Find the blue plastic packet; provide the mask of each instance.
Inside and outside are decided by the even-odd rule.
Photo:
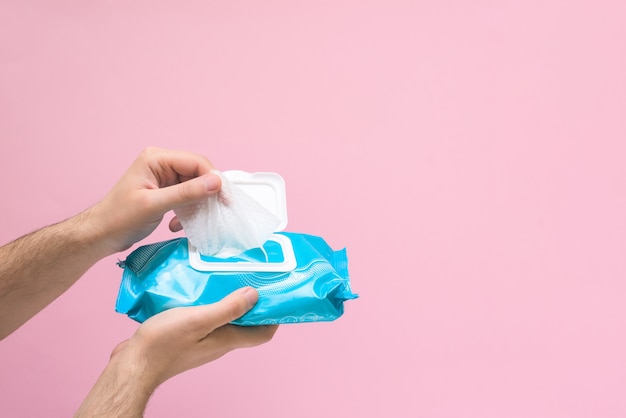
[[[260,248],[254,248],[229,258],[206,257],[186,237],[139,247],[120,264],[124,271],[115,310],[139,322],[170,308],[214,303],[241,287],[252,286],[258,290],[259,299],[253,309],[232,323],[246,326],[335,320],[342,315],[344,301],[359,297],[350,290],[346,250],[335,251],[320,237],[297,233],[275,232]],[[229,182],[236,184],[259,204],[276,216],[280,222],[275,231],[282,231],[287,223],[286,198],[284,180],[277,173],[249,173],[242,171],[223,172]],[[223,225],[206,231],[222,232],[227,228]],[[242,233],[241,224],[233,224]]]
[[[169,308],[206,304],[216,302],[240,287],[249,286],[255,287],[259,293],[259,299],[253,309],[232,323],[245,326],[322,321],[331,321],[343,315],[343,302],[358,297],[350,288],[345,249],[334,252],[322,238],[310,235],[291,233],[279,233],[262,248],[254,249],[228,259],[216,259],[195,253],[185,237],[143,246],[135,250],[120,265],[124,270],[115,310],[139,322]],[[296,265],[288,271],[250,271],[262,269],[270,270],[283,269],[288,262],[284,249],[285,239],[290,242]],[[244,266],[248,271],[236,271]]]

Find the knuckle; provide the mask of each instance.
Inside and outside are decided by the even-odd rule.
[[[189,199],[192,195],[192,190],[189,188],[191,187],[190,182],[183,182],[178,185],[177,188],[180,201],[185,201]]]
[[[236,298],[238,299],[233,299],[228,301],[226,305],[227,314],[230,321],[234,320],[238,318],[244,314],[246,310],[245,301],[240,298]]]
[[[156,199],[149,193],[141,192],[143,193],[137,193],[134,197],[133,204],[137,211],[140,211],[140,213],[145,213],[152,214],[158,211],[158,204]]]
[[[153,155],[159,152],[160,150],[160,148],[152,146],[148,146],[143,149],[142,154],[149,156]]]
[[[194,309],[189,311],[190,312],[186,322],[187,328],[190,332],[195,332],[199,329],[204,328],[206,321],[206,317],[198,310]]]
[[[139,156],[139,159],[143,161],[149,161],[152,157],[154,155],[155,151],[153,147],[145,147],[141,152]]]

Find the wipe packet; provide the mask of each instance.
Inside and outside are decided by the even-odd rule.
[[[228,182],[227,197],[238,197],[230,192],[237,187],[248,196],[243,200],[220,203],[226,204],[225,213],[238,212],[237,217],[241,219],[249,217],[275,224],[275,220],[262,214],[265,209],[279,220],[274,232],[267,237],[265,242],[243,251],[238,238],[247,235],[245,228],[232,232],[225,227],[228,223],[218,219],[219,215],[206,213],[207,207],[191,208],[191,212],[176,212],[187,216],[187,225],[203,223],[210,219],[224,226],[220,233],[226,244],[217,239],[210,242],[209,247],[216,250],[207,252],[187,237],[146,245],[138,248],[119,264],[124,270],[116,304],[116,310],[139,322],[170,308],[214,303],[241,287],[251,286],[257,289],[260,298],[252,310],[232,323],[245,326],[334,320],[342,315],[344,301],[359,297],[350,288],[346,250],[334,251],[321,237],[305,234],[281,232],[287,223],[285,183],[277,173],[249,173],[242,171],[228,171],[222,173]],[[245,206],[251,209],[249,214],[239,210]],[[199,231],[195,238],[201,237],[207,231]]]
[[[343,302],[358,297],[351,291],[348,273],[346,250],[333,251],[322,238],[304,234],[282,233],[277,235],[291,241],[296,263],[295,267],[287,271],[253,271],[258,270],[284,270],[286,265],[284,253],[276,241],[270,240],[261,248],[253,249],[235,257],[221,259],[194,254],[195,250],[191,247],[191,262],[189,240],[183,238],[147,245],[136,249],[120,265],[124,270],[115,310],[139,322],[169,308],[207,304],[216,302],[237,289],[246,286],[255,287],[259,294],[259,301],[250,311],[232,323],[245,326],[323,321],[331,321],[343,315]]]

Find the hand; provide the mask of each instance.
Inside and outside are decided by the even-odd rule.
[[[192,307],[175,308],[165,311],[150,318],[141,325],[131,339],[122,343],[115,348],[112,357],[116,356],[125,350],[132,352],[139,360],[144,362],[148,375],[151,375],[157,385],[182,372],[214,360],[234,349],[254,346],[270,341],[278,326],[243,327],[229,324],[252,308],[259,298],[255,288],[247,287],[237,290],[217,303]]]
[[[142,153],[103,200],[91,208],[65,221],[41,229],[18,239],[0,248],[0,340],[11,333],[64,292],[95,263],[102,258],[128,248],[134,243],[146,237],[158,226],[166,212],[176,207],[195,202],[219,192],[221,185],[220,177],[210,173],[214,166],[205,158],[193,153],[149,148]],[[174,218],[169,227],[174,231],[181,230],[180,223]]]
[[[148,236],[160,223],[165,213],[177,207],[195,202],[219,192],[221,185],[220,177],[211,173],[213,166],[209,160],[200,155],[188,152],[167,150],[156,148],[147,148],[139,156],[104,199],[88,211],[93,228],[101,236],[107,252],[112,253],[128,249],[133,244]],[[177,232],[182,227],[175,217],[170,223],[170,229]]]
[[[130,339],[119,344],[113,351],[109,364],[77,413],[76,417],[96,416],[101,417],[140,417],[149,398],[156,387],[170,378],[180,373],[212,361],[237,348],[256,346],[269,341],[277,330],[277,326],[242,327],[229,324],[249,310],[258,301],[258,294],[255,289],[248,287],[237,290],[215,304],[190,307],[173,308],[151,317],[142,324]]]

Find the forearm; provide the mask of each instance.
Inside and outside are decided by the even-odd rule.
[[[142,417],[148,401],[157,385],[148,372],[147,365],[139,358],[133,358],[123,352],[112,357],[109,363],[81,405],[73,418],[85,418],[90,417],[109,418],[126,417],[131,418]]]
[[[43,228],[16,240],[0,248],[0,339],[7,336],[63,293],[98,260],[110,253],[102,244],[103,241],[95,218],[89,210],[63,222]]]

